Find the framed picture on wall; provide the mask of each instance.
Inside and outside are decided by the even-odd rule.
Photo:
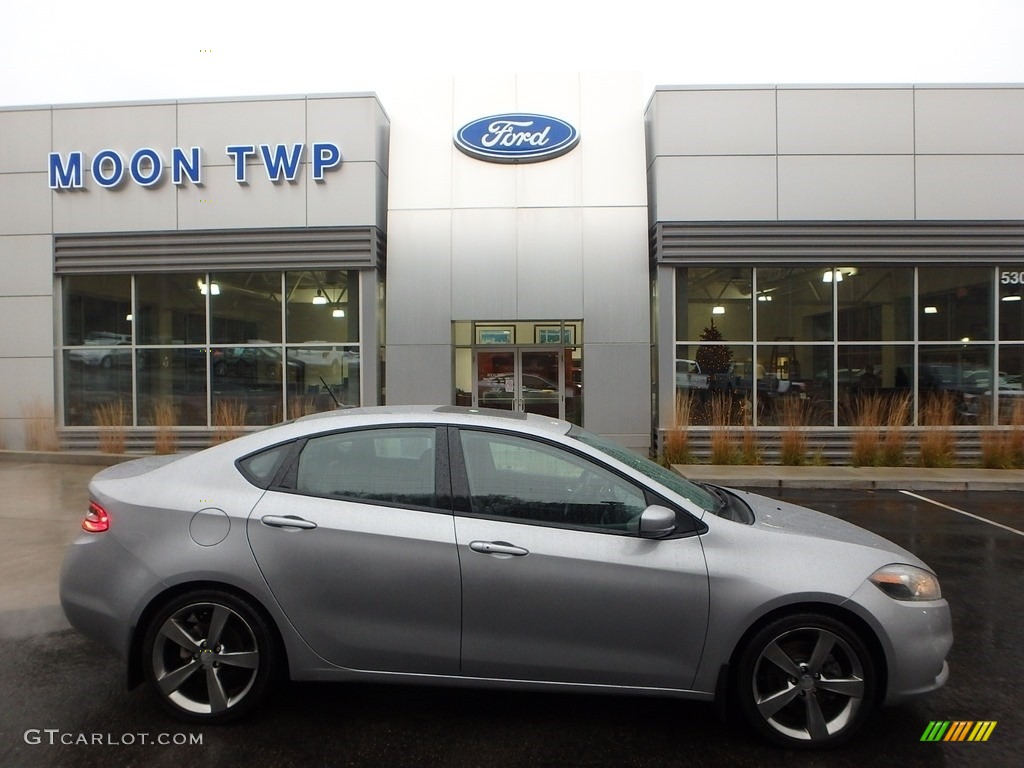
[[[515,327],[506,325],[496,326],[478,326],[476,328],[476,345],[510,345],[515,344]]]
[[[575,326],[546,325],[537,325],[535,328],[535,344],[551,344],[565,346],[572,346],[576,344]]]

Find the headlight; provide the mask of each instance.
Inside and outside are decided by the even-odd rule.
[[[937,600],[941,598],[941,591],[937,577],[932,572],[910,565],[895,564],[882,567],[870,576],[870,581],[891,597],[898,600],[919,601]]]

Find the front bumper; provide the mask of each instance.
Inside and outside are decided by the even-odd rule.
[[[870,582],[865,582],[850,600],[860,608],[861,616],[872,625],[885,652],[888,675],[884,704],[896,704],[940,688],[948,681],[949,669],[946,659],[953,642],[951,616],[948,603],[943,599],[925,602],[899,601],[891,598]]]

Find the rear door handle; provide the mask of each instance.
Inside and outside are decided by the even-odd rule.
[[[261,522],[265,525],[272,527],[299,529],[315,529],[318,525],[314,522],[310,521],[294,516],[279,516],[269,515],[261,518]]]
[[[470,550],[480,553],[506,557],[513,556],[519,557],[529,555],[529,550],[501,541],[492,542],[478,541],[474,541],[469,544]]]

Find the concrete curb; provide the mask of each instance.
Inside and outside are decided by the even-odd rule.
[[[873,490],[894,489],[909,490],[978,491],[1024,491],[1024,470],[1006,470],[971,468],[936,469],[909,467],[844,467],[834,466],[812,467],[705,465],[673,465],[673,469],[687,479],[728,486],[754,488],[805,488]]]
[[[33,451],[0,450],[0,462],[12,462],[73,465],[87,465],[110,466],[145,457],[152,454],[110,454],[94,452]]]

